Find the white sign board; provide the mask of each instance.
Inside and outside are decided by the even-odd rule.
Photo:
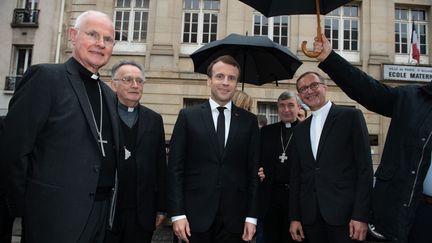
[[[396,80],[416,82],[430,82],[432,79],[432,67],[422,66],[395,65],[391,64],[383,64],[383,80]]]

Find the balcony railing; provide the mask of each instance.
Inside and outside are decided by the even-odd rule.
[[[41,10],[35,9],[18,9],[17,7],[14,11],[13,19],[11,25],[13,27],[38,27],[39,11]]]
[[[15,89],[15,84],[20,81],[20,79],[23,77],[20,75],[16,76],[6,76],[5,85],[5,86],[4,90],[7,91],[14,91]]]

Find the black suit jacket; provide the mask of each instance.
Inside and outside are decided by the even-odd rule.
[[[259,133],[256,116],[233,105],[232,108],[229,134],[223,154],[219,155],[217,138],[210,108],[209,101],[180,111],[172,136],[169,153],[167,195],[168,211],[171,216],[186,215],[192,232],[203,232],[208,230],[216,217],[216,213],[220,210],[225,225],[228,230],[235,233],[243,232],[245,217],[257,217],[257,170],[259,139]]]
[[[24,215],[26,220],[26,242],[45,243],[76,242],[84,228],[92,207],[102,159],[100,146],[97,141],[97,135],[90,110],[90,106],[86,94],[86,90],[73,60],[69,59],[65,64],[45,64],[31,66],[26,72],[9,104],[9,111],[4,122],[4,131],[2,137],[1,151],[3,156],[2,169],[8,172],[8,198],[11,202],[13,214],[20,216]],[[101,82],[103,96],[108,107],[113,133],[116,156],[118,156],[119,142],[115,95],[107,85]]]
[[[316,161],[313,156],[310,139],[310,129],[312,116],[297,126],[294,132],[293,143],[290,149],[291,165],[290,216],[291,220],[300,220],[304,224],[313,224],[319,210],[326,222],[332,225],[345,225],[352,219],[364,222],[368,222],[370,211],[373,173],[367,129],[363,115],[359,110],[338,106],[333,104],[327,116],[319,142]]]
[[[166,212],[165,202],[166,190],[166,161],[165,136],[163,122],[161,115],[146,107],[141,105],[139,107],[138,130],[136,138],[136,145],[135,152],[137,173],[136,171],[137,181],[136,193],[137,217],[142,227],[147,231],[153,231],[155,228],[156,216],[157,212]],[[117,220],[115,220],[115,227],[117,227]],[[125,156],[123,151],[120,156]],[[121,135],[121,140],[123,140]]]

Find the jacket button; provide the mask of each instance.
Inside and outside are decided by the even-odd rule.
[[[96,164],[93,168],[94,172],[98,173],[99,171],[99,166],[97,165]]]
[[[422,142],[426,141],[426,138],[422,137],[424,138],[421,138],[421,141],[424,141]]]
[[[414,171],[411,171],[411,174],[414,174],[412,175],[416,174],[416,171],[412,170]]]
[[[403,207],[407,207],[407,204],[405,203],[404,202]]]

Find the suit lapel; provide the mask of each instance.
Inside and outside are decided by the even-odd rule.
[[[91,113],[89,101],[87,97],[87,93],[84,85],[77,71],[73,66],[72,61],[73,63],[72,59],[70,59],[65,63],[67,71],[67,75],[66,75],[72,86],[74,90],[79,102],[91,131],[96,141],[98,140],[96,129]]]
[[[206,102],[201,105],[201,116],[202,118],[208,134],[209,134],[210,140],[212,144],[212,147],[215,148],[217,154],[220,155],[220,152],[218,148],[217,134],[216,133],[213,119],[212,115],[212,111],[211,111],[209,102]]]
[[[332,104],[323,127],[322,133],[321,134],[317,152],[317,158],[316,160],[318,161],[324,145],[327,138],[336,119],[338,113],[337,110],[337,106],[334,104]]]
[[[103,94],[103,96],[107,105],[110,119],[112,127],[112,132],[114,140],[115,150],[117,153],[118,156],[119,154],[119,129],[120,131],[119,124],[119,118],[117,112],[117,101],[114,95],[112,90],[105,84],[101,81],[99,80]]]
[[[309,118],[302,122],[303,124],[304,122],[304,126],[302,126],[303,130],[301,134],[300,138],[295,137],[297,138],[295,139],[304,139],[306,140],[304,144],[307,144],[307,152],[314,161],[314,159],[311,144],[310,134],[310,130],[312,118],[312,116],[309,117]]]
[[[140,106],[136,107],[139,109],[138,120],[138,126],[137,139],[136,144],[139,145],[143,137],[143,133],[147,130],[150,123],[148,122],[147,111],[141,107]]]

